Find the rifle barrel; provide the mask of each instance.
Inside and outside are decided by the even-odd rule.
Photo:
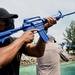
[[[62,15],[62,19],[64,16],[72,15],[70,14],[75,14],[75,11],[64,15]]]

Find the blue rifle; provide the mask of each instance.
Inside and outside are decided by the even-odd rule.
[[[21,30],[25,31],[30,30],[35,28],[39,29],[38,33],[40,36],[44,41],[45,42],[46,42],[50,39],[49,38],[47,35],[45,29],[44,31],[44,26],[43,25],[48,22],[47,21],[45,18],[41,19],[40,16],[36,16],[38,17],[35,17],[24,19],[23,24],[21,27],[9,30],[2,32],[0,32],[0,42],[2,42],[2,43],[7,39],[9,38],[11,34],[15,33]],[[57,15],[53,16],[54,18],[55,16],[56,20],[60,20],[59,19],[64,17],[75,13],[75,12],[70,13],[63,15],[62,14],[60,10],[59,10]]]

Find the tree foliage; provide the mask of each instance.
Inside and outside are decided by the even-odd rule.
[[[65,30],[66,32],[66,34],[64,34],[64,40],[65,40],[67,44],[74,45],[75,45],[75,21],[72,20],[68,28],[67,26]]]

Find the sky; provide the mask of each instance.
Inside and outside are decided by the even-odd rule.
[[[23,22],[24,19],[33,17],[37,16],[41,16],[39,17],[44,18],[50,16],[56,15],[58,12],[59,9],[61,11],[63,15],[68,13],[73,12],[75,11],[75,0],[0,0],[0,7],[2,7],[6,9],[11,13],[15,13],[19,15],[18,19],[15,19],[15,28],[18,27],[22,26]],[[75,20],[75,14],[69,16],[67,16],[63,18],[62,18],[58,21],[56,22],[58,23],[48,29],[48,34],[53,35],[56,39],[57,42],[60,43],[64,41],[63,38],[64,38],[63,33],[65,33],[66,26],[67,28],[70,24],[72,20]],[[20,31],[11,36],[18,36],[16,37],[22,36],[20,35],[24,32]],[[35,42],[37,41],[39,37],[38,33],[36,33],[35,36],[34,40]]]

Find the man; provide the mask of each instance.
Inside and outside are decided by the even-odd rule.
[[[55,38],[53,36],[49,35],[47,35],[51,38],[50,39],[46,44],[44,55],[42,57],[38,57],[37,60],[37,68],[36,66],[37,71],[37,75],[60,75],[60,56],[64,61],[68,61],[69,60],[67,52],[62,49],[60,45],[57,44]]]
[[[0,41],[0,75],[19,75],[19,70],[21,55],[23,53],[30,56],[39,57],[43,56],[44,51],[45,47],[45,43],[40,37],[35,47],[33,44],[32,46],[31,42],[32,42],[34,38],[34,34],[33,33],[34,31],[38,31],[38,29],[34,29],[26,31],[18,38],[14,39],[11,37],[8,39],[4,41],[6,42],[2,43]],[[2,8],[0,8],[0,32],[7,31],[5,30],[13,29],[14,27],[14,22],[13,22],[15,18],[18,18],[18,15],[17,14],[13,14],[9,13],[6,9]],[[49,18],[46,18],[48,22],[44,25],[45,29],[46,29],[55,24],[56,24],[56,19],[51,17],[47,17]],[[42,45],[42,49],[41,47]]]

